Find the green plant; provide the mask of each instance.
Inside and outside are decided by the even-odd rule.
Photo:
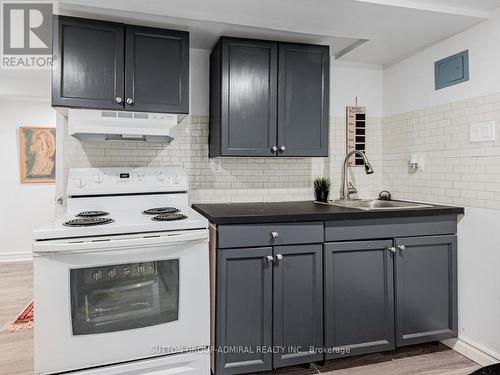
[[[316,192],[329,191],[330,189],[330,179],[328,178],[323,177],[319,177],[314,179],[314,189]]]

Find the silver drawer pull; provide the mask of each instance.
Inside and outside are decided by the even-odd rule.
[[[276,261],[280,261],[283,260],[283,255],[281,254],[276,254]]]
[[[269,255],[264,258],[267,263],[272,263],[274,260],[273,256]]]
[[[396,253],[396,248],[394,247],[388,247],[387,250],[393,253]]]
[[[271,236],[274,240],[275,239],[279,237],[279,233],[275,231],[271,232]]]
[[[406,246],[404,245],[398,245],[398,249],[401,251],[402,251],[406,250]]]

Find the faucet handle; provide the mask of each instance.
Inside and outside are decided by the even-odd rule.
[[[353,185],[351,181],[349,181],[348,186],[348,191],[347,193],[348,195],[357,194],[357,190],[354,185]]]
[[[380,192],[378,198],[379,200],[390,201],[392,198],[390,191],[384,190]]]

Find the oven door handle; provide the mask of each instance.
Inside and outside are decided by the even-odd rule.
[[[153,234],[138,238],[126,238],[116,239],[110,238],[100,239],[84,240],[72,242],[65,242],[43,241],[35,242],[33,246],[33,253],[40,255],[61,254],[83,253],[94,252],[114,251],[124,249],[131,249],[149,247],[169,246],[182,243],[195,242],[208,242],[208,230],[204,229],[202,230],[182,231],[156,235]]]

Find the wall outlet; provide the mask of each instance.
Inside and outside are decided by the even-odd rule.
[[[210,166],[213,173],[220,173],[222,172],[221,159],[216,158],[214,159],[210,159]]]
[[[485,122],[470,123],[470,142],[482,142],[495,141],[496,137],[496,121],[483,121]]]
[[[408,164],[410,172],[414,173],[418,171],[425,171],[424,158],[423,154],[410,154]]]

